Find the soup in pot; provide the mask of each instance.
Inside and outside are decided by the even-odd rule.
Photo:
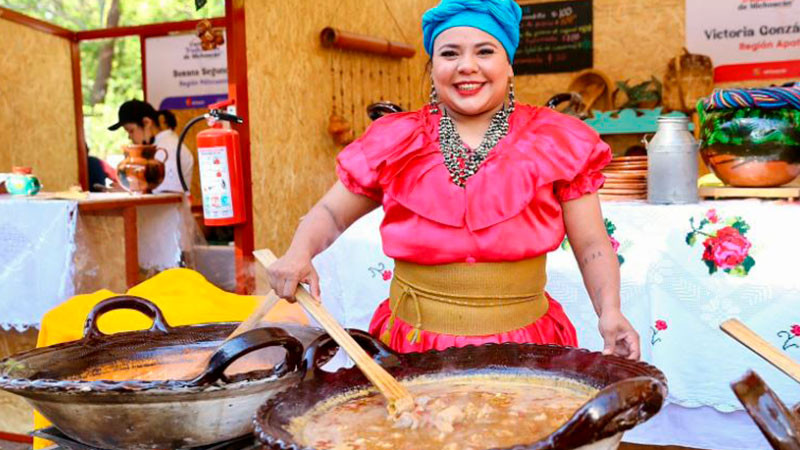
[[[406,422],[402,416],[398,421],[388,416],[385,397],[373,389],[367,389],[336,397],[321,403],[304,415],[292,420],[289,431],[301,445],[321,450],[475,450],[507,447],[536,442],[559,428],[586,402],[598,391],[593,388],[568,379],[517,375],[468,375],[449,377],[423,377],[403,382],[417,402],[413,423]]]

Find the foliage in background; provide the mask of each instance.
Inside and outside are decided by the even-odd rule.
[[[88,146],[91,154],[102,158],[121,153],[120,147],[128,141],[124,130],[108,131],[107,127],[117,121],[117,108],[123,101],[135,98],[143,99],[140,44],[138,36],[113,39],[113,53],[108,80],[97,80],[98,63],[105,40],[83,41],[80,46],[81,60],[81,81],[83,93],[84,126]],[[119,7],[118,26],[130,26],[225,16],[224,0],[211,0],[200,11],[196,11],[194,0],[0,0],[0,5],[32,17],[75,31],[106,28],[113,3],[117,2]],[[107,87],[99,98],[92,99],[95,83],[107,81]]]

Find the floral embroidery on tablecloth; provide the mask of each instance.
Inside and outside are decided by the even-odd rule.
[[[625,262],[625,258],[621,254],[619,249],[620,247],[620,243],[613,235],[616,230],[616,226],[608,219],[604,219],[604,224],[611,243],[613,249],[617,256],[618,261],[621,266]],[[565,236],[560,246],[562,250],[567,250],[570,248],[570,244],[568,238]]]
[[[651,331],[651,345],[654,345],[662,340],[658,335],[659,333],[668,329],[668,326],[665,320],[656,320],[653,326],[650,327]]]
[[[800,337],[800,325],[794,323],[789,330],[782,330],[777,333],[777,336],[783,338],[784,340],[782,347],[783,350],[787,350],[792,347],[796,348],[800,348],[800,345],[794,342],[792,342],[795,338]]]
[[[747,276],[755,264],[755,260],[749,254],[752,244],[745,236],[751,227],[739,216],[732,217],[725,219],[720,217],[715,209],[710,209],[696,225],[694,216],[689,219],[691,230],[686,236],[685,240],[688,245],[693,247],[701,238],[704,250],[701,259],[706,265],[711,275],[720,270],[733,276],[742,277]]]
[[[383,262],[379,262],[375,267],[369,267],[368,270],[371,274],[373,278],[379,276],[385,281],[389,281],[392,277],[392,271],[387,269]]]

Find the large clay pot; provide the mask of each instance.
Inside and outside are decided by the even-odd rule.
[[[711,111],[701,115],[701,134],[702,142],[700,152],[705,162],[720,180],[729,186],[748,187],[771,187],[783,185],[791,181],[800,174],[800,111],[791,109],[763,110],[750,108]]]
[[[117,167],[118,176],[122,185],[132,192],[141,193],[149,193],[159,185],[160,185],[165,176],[165,163],[168,158],[168,154],[165,149],[157,147],[153,145],[128,145],[123,147],[125,157]],[[163,160],[156,159],[155,156],[159,151],[163,152],[164,156]]]

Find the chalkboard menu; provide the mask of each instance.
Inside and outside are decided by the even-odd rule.
[[[514,68],[515,74],[530,74],[568,72],[593,67],[593,21],[591,0],[579,0],[529,4],[521,4],[523,15],[520,28],[520,44],[515,55]]]

